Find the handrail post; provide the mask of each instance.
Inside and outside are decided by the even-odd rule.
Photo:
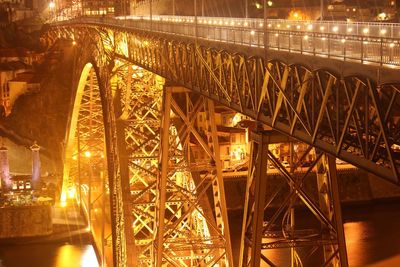
[[[329,37],[327,37],[328,47],[328,55],[327,55],[329,59],[330,57],[330,49],[331,37],[330,39],[331,34],[329,32],[327,36]]]
[[[384,65],[383,64],[383,37],[381,37],[380,48],[380,66]]]
[[[361,63],[365,62],[364,61],[364,38],[365,37],[361,36]]]

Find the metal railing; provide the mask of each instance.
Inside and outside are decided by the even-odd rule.
[[[73,19],[82,22],[109,24],[128,28],[146,30],[220,42],[237,44],[247,46],[264,48],[264,37],[267,41],[268,49],[272,49],[350,61],[368,64],[372,63],[388,67],[400,67],[400,24],[396,23],[354,22],[315,21],[267,20],[266,26],[263,19],[230,18],[177,16],[163,16],[139,17],[127,16],[129,17],[108,18],[85,17]]]

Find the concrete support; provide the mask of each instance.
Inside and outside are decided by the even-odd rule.
[[[36,141],[31,147],[32,153],[32,188],[37,189],[39,185],[41,176],[41,170],[40,153],[39,155],[40,148],[37,144]]]
[[[0,186],[3,192],[11,188],[10,173],[9,169],[8,150],[6,147],[2,146],[0,149],[0,172],[1,184]]]

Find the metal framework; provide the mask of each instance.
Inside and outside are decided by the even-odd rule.
[[[293,172],[308,155],[312,149],[311,147],[302,154],[296,156],[291,152],[291,169],[284,167],[268,148],[269,144],[273,143],[270,131],[266,132],[258,131],[252,133],[251,160],[247,182],[241,245],[239,266],[260,266],[265,263],[271,266],[289,265],[294,266],[312,266],[316,262],[321,266],[347,266],[347,257],[341,215],[340,202],[338,192],[336,173],[336,165],[334,157],[319,153],[305,173],[300,174]],[[268,181],[272,181],[266,168],[271,165],[280,172],[287,185],[274,189],[273,194],[267,194]],[[313,224],[305,226],[303,221],[300,226],[296,224],[297,218],[311,215],[312,213],[319,224]],[[277,256],[283,248],[290,248],[290,254],[281,254],[288,261],[276,263]],[[300,216],[294,211],[303,205],[308,208],[307,212],[302,211]],[[306,188],[313,184],[317,192]],[[276,253],[268,253],[269,249]],[[312,170],[316,170],[314,176]],[[315,261],[310,261],[311,257]]]
[[[66,153],[64,168],[63,193],[62,200],[64,203],[67,199],[76,198],[82,209],[94,238],[97,249],[101,252],[101,261],[103,265],[112,263],[111,229],[110,214],[109,187],[107,169],[104,126],[103,119],[103,112],[98,81],[94,69],[91,64],[87,64],[83,69],[75,96],[74,106],[71,113],[70,124],[70,129],[67,136]]]
[[[263,133],[254,139],[246,197],[246,209],[242,235],[241,258],[243,265],[258,266],[261,259],[271,265],[273,261],[263,254],[264,249],[286,247],[291,248],[292,262],[304,262],[297,249],[301,246],[311,247],[310,256],[316,251],[315,246],[322,249],[325,263],[337,262],[346,267],[346,258],[338,197],[336,176],[332,156],[337,157],[395,183],[399,183],[399,160],[394,147],[400,144],[399,128],[400,84],[380,84],[369,78],[354,76],[344,77],[323,69],[312,70],[300,65],[290,65],[278,60],[268,61],[262,58],[198,45],[192,40],[137,30],[133,32],[116,26],[67,24],[53,28],[48,37],[50,41],[63,37],[75,40],[84,50],[93,45],[91,55],[82,59],[96,62],[98,70],[107,155],[113,254],[115,267],[129,264],[150,265],[194,266],[233,265],[216,124],[214,120],[214,102],[246,115],[265,127],[269,127],[306,143],[318,150],[318,158],[303,178],[296,177],[293,171],[286,170],[268,150],[268,139]],[[268,222],[264,223],[264,212],[276,195],[266,196],[266,171],[268,159],[281,172],[287,183],[290,193]],[[294,207],[299,198],[322,225],[319,230],[295,229]],[[316,179],[319,195],[314,199],[303,189],[303,182],[314,166],[317,170]],[[194,127],[194,119],[199,111],[207,113],[208,129],[203,133]],[[201,147],[209,159],[203,163],[194,162],[191,148],[193,144]],[[280,218],[288,228],[281,228],[281,234],[272,234],[274,223]],[[162,76],[175,86],[164,85],[164,79],[156,75]]]
[[[113,45],[104,49],[116,57],[125,59],[222,104],[299,140],[395,183],[399,183],[399,162],[394,153],[394,147],[400,143],[398,113],[400,102],[400,83],[380,84],[370,78],[355,76],[344,77],[323,69],[312,70],[300,65],[290,65],[280,61],[268,61],[257,56],[249,57],[238,53],[217,50],[203,46],[197,46],[189,40],[177,39],[173,36],[154,35],[149,32],[137,31],[126,32],[117,28],[109,29],[93,25],[70,25],[56,29],[53,33],[68,32],[74,36],[85,35],[99,36],[102,41],[113,39]]]

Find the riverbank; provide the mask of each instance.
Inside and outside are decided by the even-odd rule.
[[[26,237],[6,238],[0,239],[0,245],[12,245],[33,244],[56,243],[63,244],[61,243],[80,244],[92,244],[92,238],[89,229],[88,229],[84,220],[79,211],[79,208],[75,205],[63,207],[57,204],[52,207],[52,218],[53,230],[51,234],[41,236],[33,237]]]

